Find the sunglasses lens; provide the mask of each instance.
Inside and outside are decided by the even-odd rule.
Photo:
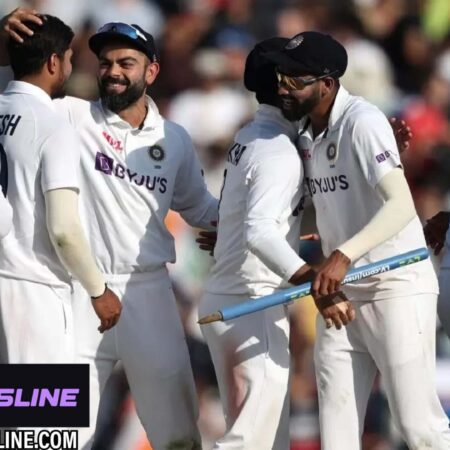
[[[133,39],[137,39],[138,38],[138,34],[136,30],[130,26],[126,25],[127,24],[115,23],[108,23],[99,29],[99,32],[110,32],[110,31],[124,35],[125,35]]]

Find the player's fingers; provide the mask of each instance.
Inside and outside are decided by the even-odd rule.
[[[34,34],[33,30],[32,30],[25,25],[21,22],[17,21],[18,22],[13,22],[9,24],[9,33],[13,32],[22,33],[26,35],[31,36]]]
[[[333,320],[334,326],[335,324],[336,329],[340,330],[341,329],[343,325],[339,315],[339,313],[335,314],[334,314],[332,318]]]
[[[443,243],[439,243],[435,245],[434,250],[434,254],[437,255],[439,254],[442,249],[444,244]]]
[[[328,329],[332,327],[333,325],[333,320],[330,318],[326,318],[325,320],[326,328]]]
[[[338,315],[343,325],[346,326],[349,322],[346,312],[342,311],[339,311]]]
[[[23,43],[24,41],[22,37],[18,34],[12,30],[10,28],[9,32],[7,29],[8,35],[9,33],[10,38],[20,43]]]
[[[319,290],[321,282],[318,276],[316,276],[312,283],[311,290],[312,293],[315,298],[319,297]]]
[[[300,236],[300,240],[303,241],[316,241],[320,239],[319,235],[316,233],[310,233],[312,234],[308,234]]]
[[[356,313],[350,301],[349,304],[349,308],[347,310],[347,315],[349,322],[353,321],[356,317]]]

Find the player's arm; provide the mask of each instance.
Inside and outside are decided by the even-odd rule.
[[[47,225],[50,238],[61,261],[68,271],[76,277],[91,296],[94,309],[101,322],[99,331],[103,332],[115,325],[119,318],[121,310],[121,303],[115,294],[107,288],[104,278],[97,267],[92,256],[80,223],[78,208],[78,172],[80,161],[79,149],[80,145],[78,138],[73,128],[61,120],[52,131],[40,136],[41,162],[41,187],[45,196]]]
[[[11,228],[12,224],[12,216],[13,214],[12,209],[9,203],[0,191],[0,239],[6,236],[9,232]]]
[[[176,177],[173,199],[171,203],[171,209],[180,213],[184,220],[191,226],[213,231],[215,227],[212,223],[217,222],[218,214],[218,200],[209,193],[206,186],[199,161],[191,140],[185,131],[180,126],[180,131],[185,151],[183,160]]]
[[[416,215],[414,203],[402,169],[395,139],[392,131],[387,120],[379,113],[361,117],[353,128],[353,141],[354,149],[359,159],[360,167],[368,183],[376,190],[383,202],[381,208],[361,230],[333,251],[320,268],[314,280],[312,288],[314,295],[326,295],[337,291],[351,263],[355,261],[368,252],[400,232]]]
[[[292,192],[298,189],[299,175],[293,168],[296,164],[302,170],[301,162],[295,154],[287,156],[277,156],[260,162],[253,169],[249,175],[249,189],[247,197],[247,216],[245,222],[245,239],[248,249],[253,253],[270,269],[286,281],[298,285],[312,280],[315,272],[298,254],[289,244],[279,226],[279,219],[284,211],[293,210],[298,206],[290,204],[292,200]],[[315,299],[316,306],[326,322],[328,328],[334,324],[338,329],[352,321],[355,317],[353,308],[350,302],[341,293],[331,297]]]
[[[283,279],[294,283],[301,282],[301,276],[307,273],[310,268],[306,263],[289,244],[279,227],[280,219],[284,211],[294,209],[297,205],[290,204],[293,192],[298,189],[299,172],[293,169],[293,163],[301,169],[301,161],[297,158],[292,158],[288,155],[273,156],[260,161],[253,167],[247,177],[248,182],[247,211],[245,222],[245,241],[248,249],[253,253],[271,270]]]
[[[92,298],[92,304],[101,321],[99,331],[102,332],[114,326],[120,318],[121,304],[115,294],[106,287],[105,279],[99,270],[92,256],[79,219],[78,208],[78,192],[73,189],[55,189],[45,192],[47,226],[48,232],[58,257],[69,273],[76,277]]]

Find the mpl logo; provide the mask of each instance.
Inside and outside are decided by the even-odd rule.
[[[0,366],[0,427],[82,427],[89,426],[89,365],[85,364],[5,364]]]
[[[123,149],[122,142],[118,140],[115,139],[111,136],[105,131],[103,131],[103,135],[107,141],[111,146],[113,149],[119,152],[123,151]]]
[[[306,148],[301,148],[303,149],[299,149],[299,151],[301,159],[305,160],[309,160],[312,157],[310,149]]]

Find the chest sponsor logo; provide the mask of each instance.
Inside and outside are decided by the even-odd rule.
[[[234,143],[230,149],[228,155],[227,161],[236,166],[237,166],[241,158],[247,147],[242,145],[238,143]]]
[[[164,177],[144,175],[132,171],[123,165],[115,161],[110,157],[102,153],[97,152],[95,160],[95,170],[99,171],[106,175],[115,177],[137,186],[141,186],[152,192],[156,190],[162,193],[166,193],[168,180]]]
[[[378,163],[381,163],[387,160],[391,156],[389,151],[386,151],[382,153],[376,155],[375,158]]]
[[[106,140],[115,151],[122,152],[123,150],[123,146],[121,141],[115,139],[111,136],[105,131],[103,131],[103,135]]]
[[[321,194],[326,194],[331,192],[348,190],[349,186],[349,183],[346,175],[342,174],[328,177],[322,177],[314,178],[306,177],[306,181],[310,195]]]
[[[311,154],[311,150],[307,148],[300,148],[299,150],[300,156],[302,160],[310,160],[312,156]]]

